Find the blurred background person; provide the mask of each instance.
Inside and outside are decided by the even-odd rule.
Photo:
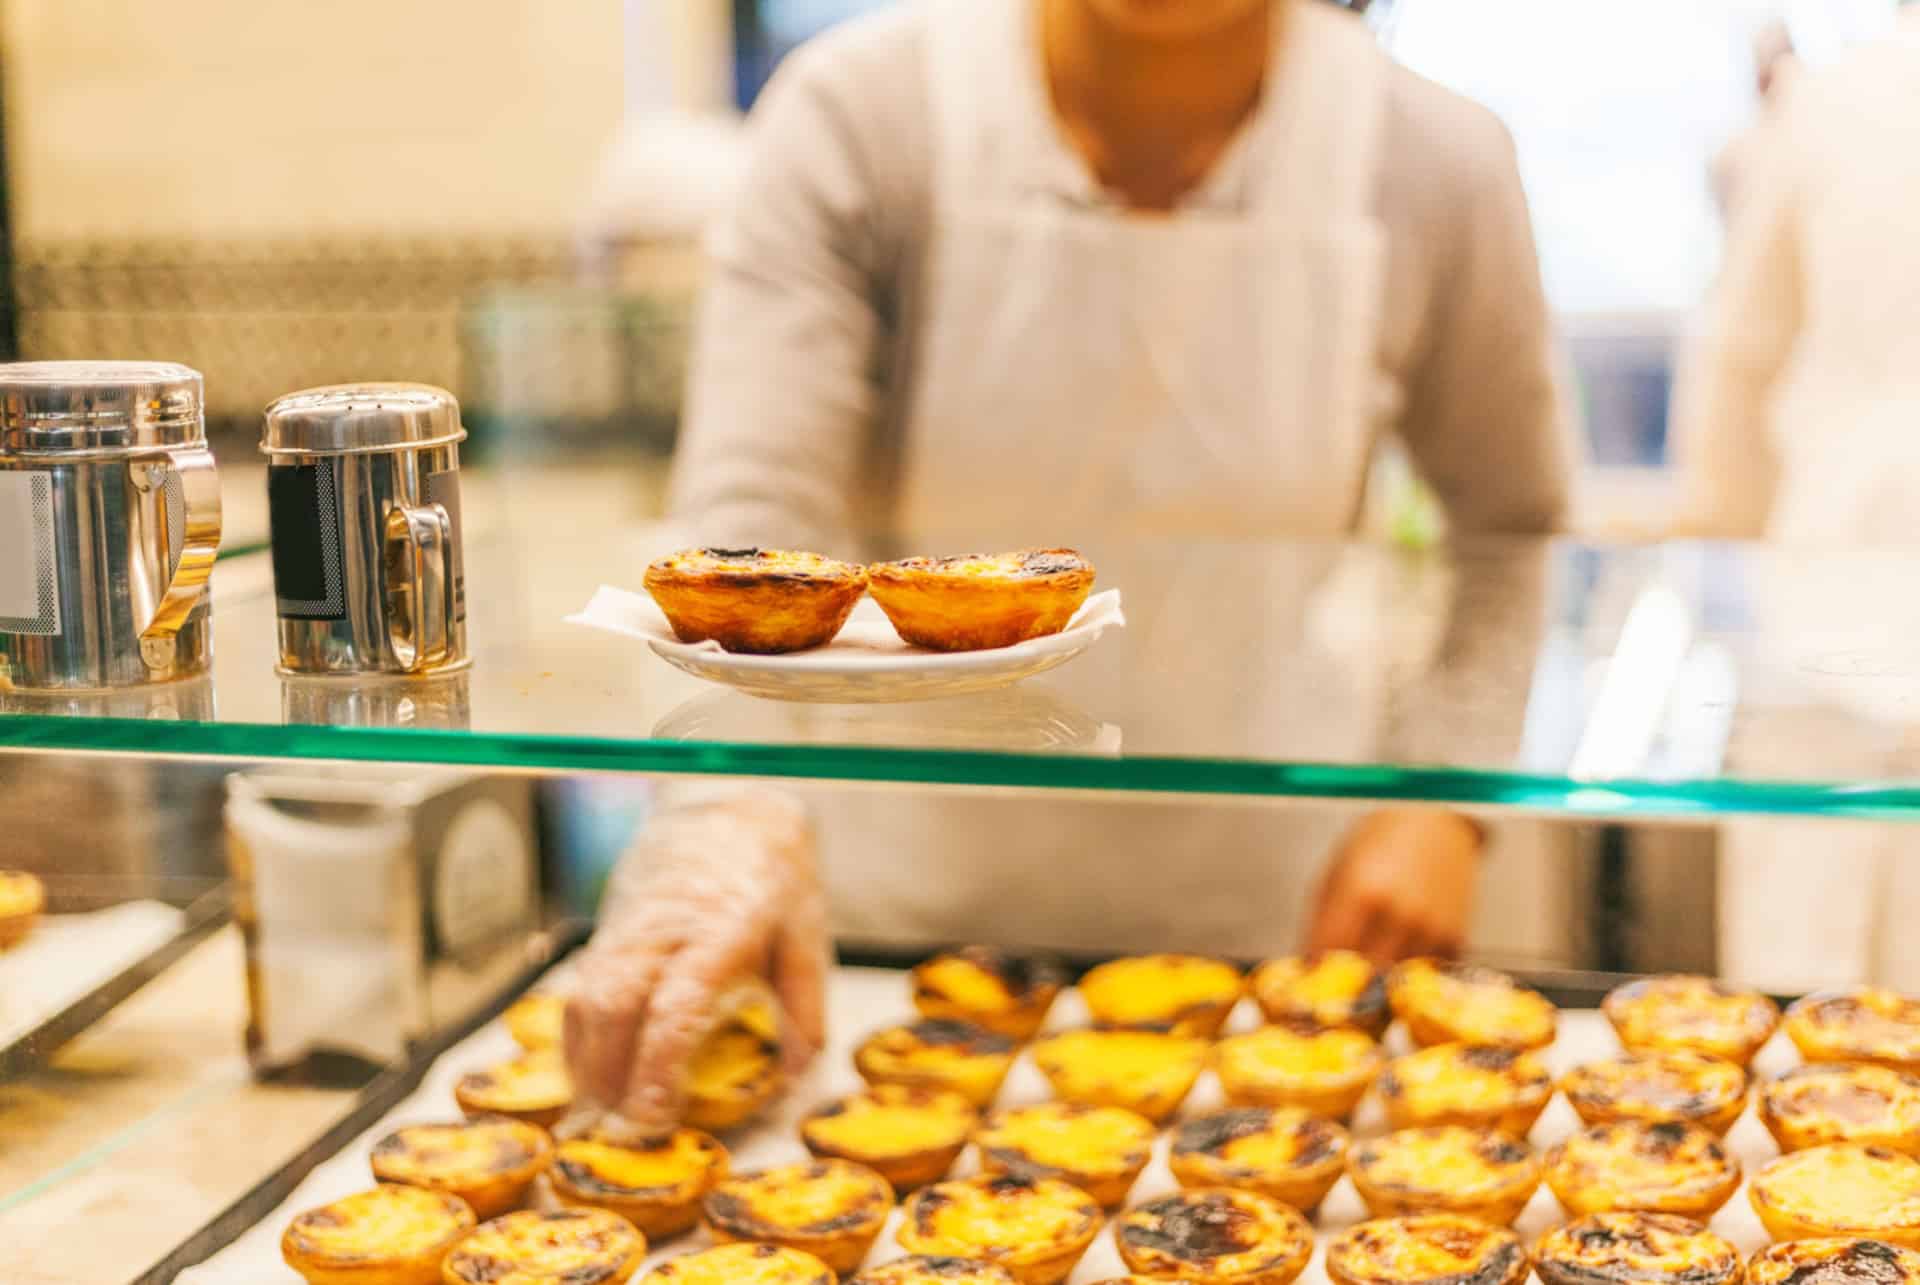
[[[672,496],[680,531],[704,544],[805,547],[852,555],[864,533],[938,533],[948,549],[1018,547],[1038,541],[1336,539],[1355,530],[1377,446],[1397,440],[1461,534],[1550,532],[1565,512],[1569,466],[1539,269],[1510,139],[1491,114],[1392,63],[1357,17],[1303,0],[935,0],[897,5],[833,31],[790,58],[758,106],[740,198],[717,228]],[[1296,812],[978,800],[937,805],[923,798],[898,815],[876,800],[821,813],[818,829],[836,929],[935,940],[983,938],[1059,946],[1201,947],[1252,954],[1346,946],[1386,959],[1462,946],[1483,835],[1469,820],[1434,810],[1381,811],[1338,836]],[[774,981],[807,1042],[816,1042],[826,914],[806,823],[773,801],[732,799],[659,817],[616,882],[569,1019],[569,1046],[583,1097],[649,1127],[670,1119],[680,1069],[722,990],[747,975]],[[1286,693],[1246,693],[1232,674],[1185,676],[1181,705],[1216,716],[1312,718],[1337,758],[1373,731],[1379,686],[1351,674],[1376,658],[1347,656],[1302,669]],[[1241,608],[1200,584],[1190,611],[1160,613],[1214,630],[1275,628],[1259,604],[1304,599],[1305,590],[1263,592],[1265,568],[1251,568]]]
[[[1920,257],[1914,250],[1910,211],[1920,202],[1920,10],[1908,5],[1892,34],[1796,81],[1743,146],[1737,195],[1731,204],[1725,265],[1676,389],[1673,430],[1689,531],[1718,537],[1772,540],[1790,550],[1908,548],[1920,544]],[[1895,923],[1920,890],[1920,872],[1896,857],[1897,829],[1821,826],[1783,821],[1730,823],[1723,834],[1720,964],[1730,977],[1787,990],[1863,981],[1920,987],[1920,943]],[[1791,636],[1788,623],[1838,619],[1859,601],[1860,585],[1824,586],[1784,561],[1761,595],[1760,610],[1778,615],[1776,632]],[[1896,590],[1885,602],[1889,630],[1904,594]],[[1877,719],[1900,719],[1897,707],[1863,712]],[[1842,682],[1831,697],[1848,699]]]

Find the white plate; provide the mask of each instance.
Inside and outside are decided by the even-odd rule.
[[[994,650],[950,653],[913,648],[900,639],[878,606],[871,598],[860,601],[840,634],[830,644],[810,651],[771,656],[726,653],[714,643],[686,644],[674,639],[665,619],[648,596],[602,586],[588,607],[569,621],[643,640],[657,656],[689,674],[763,698],[816,703],[853,704],[931,700],[996,689],[1060,666],[1085,651],[1109,629],[1125,625],[1117,589],[1092,595],[1061,633]]]

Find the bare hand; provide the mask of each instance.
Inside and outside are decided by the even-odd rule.
[[[1420,809],[1389,809],[1368,815],[1346,835],[1319,887],[1308,935],[1309,953],[1349,948],[1382,963],[1423,955],[1457,955],[1464,943],[1473,903],[1481,842],[1479,827],[1459,814]]]

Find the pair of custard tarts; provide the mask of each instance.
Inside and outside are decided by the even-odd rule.
[[[835,1275],[817,1259],[797,1251],[766,1245],[734,1244],[695,1253],[662,1265],[644,1278],[645,1285],[834,1285]],[[949,1257],[917,1255],[897,1259],[867,1270],[847,1280],[844,1285],[1017,1285],[1016,1278],[1003,1268],[984,1261]]]
[[[627,1220],[604,1210],[519,1211],[478,1223],[470,1205],[450,1192],[395,1184],[383,1184],[296,1216],[282,1237],[283,1260],[312,1285],[541,1285],[548,1282],[573,1281],[620,1285],[633,1277],[646,1256],[646,1238]]]
[[[917,557],[865,567],[809,553],[747,547],[693,549],[660,559],[647,567],[643,582],[681,642],[715,642],[729,653],[782,654],[823,646],[838,634],[861,597],[870,592],[904,642],[941,652],[995,649],[1061,632],[1089,595],[1096,576],[1092,564],[1071,549],[1038,549],[1005,554],[938,558]]]

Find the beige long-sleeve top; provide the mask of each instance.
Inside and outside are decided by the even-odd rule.
[[[1720,536],[1770,536],[1790,543],[1847,546],[1920,544],[1920,258],[1913,250],[1913,211],[1920,202],[1920,12],[1906,14],[1891,37],[1856,51],[1840,64],[1801,76],[1739,149],[1722,275],[1679,372],[1671,432],[1686,494],[1684,516],[1690,531]]]
[[[932,210],[934,142],[928,83],[929,7],[910,1],[836,29],[797,52],[769,87],[751,123],[752,155],[741,196],[712,239],[713,277],[703,306],[672,503],[702,539],[846,548],[853,534],[888,529],[893,477],[923,321],[941,302],[923,289]],[[1554,528],[1566,508],[1568,456],[1547,313],[1526,204],[1509,135],[1492,114],[1400,67],[1389,67],[1375,204],[1389,250],[1375,361],[1376,430],[1398,435],[1458,531],[1536,532]],[[1252,203],[1288,176],[1265,173],[1271,160],[1250,149],[1236,174],[1209,182],[1197,200]],[[988,102],[1005,88],[985,83],[978,92]]]

